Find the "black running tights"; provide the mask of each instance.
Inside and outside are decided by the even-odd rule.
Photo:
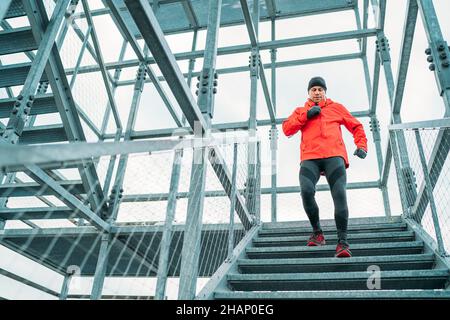
[[[323,171],[329,184],[335,209],[334,214],[338,238],[339,241],[347,241],[348,210],[346,194],[346,172],[344,158],[337,156],[328,158],[309,160],[302,160],[299,175],[301,194],[304,209],[311,223],[314,232],[318,232],[322,230],[320,225],[319,214],[319,209],[315,199],[316,185],[320,177],[320,173]]]

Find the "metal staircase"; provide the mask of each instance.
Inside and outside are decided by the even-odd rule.
[[[25,286],[24,297],[35,288],[45,298],[132,298],[165,299],[168,279],[178,279],[178,299],[419,299],[450,298],[449,217],[450,83],[450,48],[443,38],[432,0],[410,0],[406,9],[397,78],[393,75],[388,40],[384,31],[387,0],[332,0],[328,1],[248,0],[102,0],[103,6],[90,10],[88,0],[0,0],[0,90],[7,92],[0,100],[0,129],[0,251],[0,262],[6,263],[12,253],[31,270],[38,265],[57,276],[52,289],[44,277],[37,279],[0,264],[0,274]],[[321,247],[305,247],[312,228],[308,222],[276,222],[286,195],[300,193],[298,184],[285,186],[277,180],[278,163],[278,131],[284,118],[276,108],[278,68],[361,59],[366,82],[368,104],[364,110],[352,111],[353,116],[369,121],[379,176],[372,181],[353,180],[346,186],[350,191],[379,189],[381,199],[366,199],[370,193],[361,193],[362,204],[375,203],[384,209],[385,217],[350,218],[349,237],[353,258],[334,259],[336,232],[333,219],[322,222],[327,244]],[[444,102],[446,118],[403,124],[400,115],[417,16],[420,12],[428,41],[427,58]],[[215,95],[219,88],[219,76],[242,72],[250,76],[249,117],[242,122],[222,123],[214,117]],[[279,38],[274,29],[279,20],[347,11],[355,14],[356,28],[334,33]],[[260,128],[269,126],[271,181],[261,186],[261,139],[249,139],[244,142],[205,142],[200,147],[193,143],[209,131],[249,130],[251,137]],[[173,128],[136,128],[142,92],[150,81],[173,120]],[[287,60],[277,57],[277,51],[350,40],[358,41],[358,50],[350,49],[344,54]],[[79,80],[81,75],[101,75],[107,101],[100,112],[93,103],[81,109],[75,85],[88,80]],[[99,43],[112,35],[104,30],[97,35],[92,17],[102,16],[116,25],[123,44],[117,61],[104,62]],[[105,279],[118,277],[153,282],[152,290],[131,294],[104,290]],[[219,47],[219,28],[245,25],[250,43]],[[377,101],[381,70],[385,75],[389,103],[389,125],[380,127],[377,115],[382,103]],[[166,39],[167,35],[193,32],[191,51],[173,54]],[[64,66],[63,43],[71,42],[69,30],[80,39],[75,66]],[[249,64],[216,67],[218,57],[249,53]],[[116,88],[127,89],[132,101],[118,111]],[[261,22],[271,22],[271,37],[262,41],[258,35]],[[92,279],[92,284],[80,293],[71,284],[75,276],[82,280]],[[39,206],[9,205],[25,196],[41,201]],[[270,223],[262,223],[261,212],[268,214],[268,206],[262,207],[260,198],[270,196]],[[373,44],[375,55],[372,77],[367,58],[368,44]],[[192,155],[209,161],[185,164],[180,160],[192,151]],[[5,64],[4,56],[23,54],[30,59]],[[55,121],[45,125],[35,125],[36,118],[47,114]],[[102,180],[98,163],[102,156],[108,168]],[[100,130],[90,117],[98,112],[103,119]],[[368,15],[372,6],[376,28],[368,28]],[[197,33],[207,30],[204,48],[197,41]],[[75,168],[76,178],[65,177],[61,169]],[[389,137],[383,151],[381,131],[388,129]],[[136,71],[136,78],[121,77],[121,71]],[[88,129],[97,137],[95,143],[87,144]],[[200,278],[210,279],[196,296]],[[223,157],[222,151],[233,148],[233,159]],[[187,73],[181,71],[178,62],[189,62]],[[258,119],[261,108],[267,109],[268,119]],[[15,18],[23,19],[28,24],[14,27]],[[83,21],[87,25],[85,34],[75,26]],[[118,223],[118,216],[125,211],[128,219]],[[135,190],[131,193],[126,186],[131,179]],[[328,185],[318,185],[317,191],[327,191]],[[155,158],[159,159],[151,169],[146,165]],[[120,122],[124,115],[129,116],[125,127]],[[147,188],[147,177],[157,188]],[[9,225],[18,221],[25,223],[16,228]],[[168,181],[170,185],[164,190],[158,187]],[[154,203],[162,205],[148,214]],[[257,101],[260,86],[264,98]],[[186,204],[181,216],[176,210]],[[174,142],[185,141],[184,148]],[[145,203],[136,210],[135,203]],[[198,58],[204,65],[195,66]],[[131,46],[131,59],[126,47]],[[161,75],[152,70],[157,66]],[[172,95],[163,86],[164,81]]]
[[[64,1],[55,6],[54,16],[60,16],[59,23],[50,23],[43,3],[39,1],[23,2],[19,0],[13,0],[6,14],[4,19],[23,17],[27,16],[30,26],[14,28],[5,20],[0,23],[4,30],[0,32],[0,55],[23,53],[33,61],[0,66],[0,87],[7,90],[9,98],[0,99],[0,118],[11,118],[6,127],[0,126],[1,142],[26,145],[35,144],[43,145],[52,143],[75,142],[85,142],[86,138],[81,123],[75,102],[72,95],[57,45],[56,32],[63,23],[63,16],[69,12],[67,8],[69,1]],[[55,195],[49,190],[43,191],[51,180],[74,196],[81,205],[88,202],[90,209],[98,215],[107,213],[106,202],[93,161],[89,160],[82,164],[74,165],[59,165],[43,170],[38,167],[38,172],[22,166],[18,166],[15,171],[19,172],[27,168],[36,183],[24,183],[17,179],[15,173],[10,172],[0,190],[6,190],[0,197]],[[60,123],[45,125],[34,125],[36,117],[45,114],[57,114]],[[80,180],[68,180],[61,174],[50,170],[77,167],[80,175]],[[36,208],[34,218],[41,219],[48,217],[48,206],[40,209]],[[16,98],[10,89],[15,86],[23,86],[21,93]],[[36,71],[44,69],[42,76],[36,80]],[[66,209],[76,210],[77,205],[72,203]],[[63,30],[68,28],[67,21],[64,21]],[[50,86],[52,93],[45,93]],[[41,199],[52,207],[49,202]]]
[[[401,217],[394,218],[360,219],[350,219],[348,236],[353,256],[347,259],[334,257],[336,239],[334,221],[324,221],[323,228],[327,244],[321,247],[310,247],[304,246],[311,232],[311,227],[304,223],[265,223],[245,251],[245,256],[236,262],[236,267],[226,275],[227,287],[218,288],[214,293],[214,299],[353,299],[450,298],[449,281],[450,274],[448,265],[428,245]]]

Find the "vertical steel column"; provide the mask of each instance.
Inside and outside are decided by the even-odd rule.
[[[90,299],[95,300],[101,299],[102,291],[105,278],[109,252],[110,246],[110,234],[101,234],[101,241],[98,258],[91,294]]]
[[[375,145],[377,158],[378,169],[381,181],[383,170],[383,159],[381,143],[381,139],[379,121],[374,113],[370,118],[370,129],[372,132],[373,140]],[[391,212],[390,208],[389,197],[387,191],[387,186],[381,186],[381,189],[385,211],[385,215],[390,218]]]
[[[258,225],[261,221],[261,144],[259,140],[257,143],[256,157],[257,155],[256,164],[256,169],[255,196],[255,216],[256,222]]]
[[[170,247],[172,236],[173,222],[176,212],[177,196],[179,185],[183,150],[176,150],[174,154],[174,158],[171,177],[167,208],[166,211],[166,218],[160,246],[160,252],[157,275],[157,281],[155,295],[155,299],[160,300],[164,299],[165,295],[168,270]]]
[[[168,269],[169,253],[172,234],[172,226],[176,211],[177,197],[179,186],[180,175],[183,152],[182,150],[177,150],[174,157],[170,187],[166,213],[166,217],[160,251],[157,276],[157,283],[155,293],[155,299],[160,300],[164,299],[165,297]],[[196,59],[190,59],[187,81],[189,87],[191,87],[192,77]],[[195,51],[197,42],[197,37],[198,31],[194,30],[192,46],[192,51]],[[182,118],[183,127],[186,123],[186,119],[183,113]],[[183,137],[179,138],[183,140]]]
[[[69,288],[72,278],[75,274],[75,270],[67,270],[65,275],[64,278],[62,286],[61,291],[59,298],[61,300],[66,300],[69,292]]]
[[[273,124],[270,131],[271,160],[271,221],[276,223],[277,219],[277,191],[276,193],[277,185],[277,161],[278,139],[278,130],[275,124]],[[276,119],[276,71],[277,49],[271,49],[271,93],[272,101],[274,109],[275,117]],[[271,40],[276,42],[276,22],[274,18],[271,21]]]
[[[434,227],[438,246],[438,253],[442,256],[446,256],[445,246],[444,246],[437,210],[436,205],[434,199],[433,193],[433,189],[429,175],[429,172],[426,159],[424,154],[423,147],[419,131],[416,129],[414,130],[418,149],[421,163],[425,182],[425,187],[428,198],[429,199],[433,222]]]
[[[249,133],[250,141],[248,145],[248,170],[246,202],[250,215],[255,216],[255,195],[256,181],[255,177],[256,173],[256,142],[252,141],[256,138],[257,122],[257,93],[259,74],[259,69],[260,59],[257,45],[252,47],[250,59],[250,75],[251,79],[250,96],[249,128]],[[252,19],[254,23],[255,36],[258,37],[260,12],[259,5],[259,1],[254,1],[253,6]]]
[[[120,155],[116,176],[109,201],[107,222],[112,223],[116,220],[123,191],[122,187],[125,175],[126,168],[128,161],[128,154]],[[145,67],[145,63],[141,63],[137,71],[136,80],[131,106],[125,133],[124,141],[128,141],[131,140],[131,135],[135,124],[140,101],[145,81],[146,74]]]
[[[430,46],[425,52],[428,56],[429,61],[434,63],[429,65],[430,70],[434,71],[439,92],[443,99],[445,108],[444,117],[450,116],[450,49],[447,42],[443,39],[440,27],[432,1],[417,0],[419,10],[420,10],[425,30]],[[436,138],[435,143],[431,152],[431,156],[428,165],[430,169],[430,174],[429,172],[432,191],[442,170],[443,162],[435,161],[441,157],[446,157],[450,148],[448,130],[440,130]],[[414,205],[413,210],[416,218],[419,224],[424,214],[428,199],[423,183],[419,188],[419,193]]]
[[[392,153],[397,174],[396,173],[398,183],[401,202],[403,212],[406,216],[406,218],[411,218],[411,208],[406,197],[406,186],[404,181],[404,177],[402,174],[402,164],[400,160],[399,152],[397,144],[397,136],[395,130],[389,130],[389,134]]]
[[[391,120],[393,124],[402,123],[401,118],[398,110],[394,110],[395,90],[395,84],[392,71],[389,44],[387,39],[385,36],[383,30],[377,33],[377,50],[379,53],[379,57],[384,69],[389,99],[391,108],[392,116]],[[398,142],[400,160],[402,164],[403,171],[402,171],[397,174],[406,174],[409,176],[412,171],[408,155],[406,141],[402,130],[398,134],[397,144]],[[409,206],[413,206],[414,203],[417,196],[417,190],[411,185],[408,192]],[[381,11],[384,12],[385,8],[384,6]]]
[[[110,186],[114,169],[115,163],[116,163],[117,155],[112,155],[110,159],[105,180],[103,189],[106,197]],[[103,137],[106,132],[110,114],[111,110],[108,102],[106,109],[103,120],[101,130],[102,141],[104,139]],[[116,69],[114,75],[114,82],[112,86],[112,93],[114,97],[117,87],[117,83],[115,83],[119,80],[121,73],[122,69]],[[123,61],[125,54],[128,41],[124,40],[122,46],[121,51],[119,55],[119,62]],[[120,135],[116,134],[114,141],[120,141]]]
[[[194,150],[190,183],[187,217],[185,226],[182,253],[180,281],[178,299],[194,299],[196,292],[199,258],[201,247],[201,235],[206,174],[206,169],[207,153],[205,148],[194,148]],[[222,1],[218,0],[209,2],[209,12],[206,45],[204,57],[204,63],[200,77],[199,93],[198,104],[206,123],[210,125],[213,114],[214,106],[214,88],[217,84],[215,68],[216,64],[218,36],[220,25],[220,21]],[[203,136],[200,123],[195,123],[194,128],[195,137],[200,138]]]
[[[443,97],[445,109],[445,116],[450,116],[450,51],[449,44],[444,40],[439,23],[432,0],[417,0],[422,18],[426,34],[430,47],[430,53],[434,63],[430,66],[430,70],[434,71],[435,76],[439,91],[439,94]]]
[[[234,247],[234,219],[236,203],[236,197],[232,195],[231,199],[230,210],[230,219],[228,239],[228,260],[231,261]],[[231,194],[234,195],[236,191],[236,185],[237,165],[237,158],[238,150],[237,148],[238,146],[236,142],[233,147],[233,162],[231,188]]]

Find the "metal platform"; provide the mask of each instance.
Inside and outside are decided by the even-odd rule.
[[[80,266],[80,276],[93,276],[95,272],[101,240],[101,235],[92,227],[75,227],[77,228],[27,230],[21,229],[0,231],[0,240],[3,245],[55,271],[64,274],[70,265]],[[106,276],[135,277],[155,277],[156,275],[163,226],[126,226],[113,229],[113,236],[109,260],[107,266]],[[199,277],[208,277],[213,274],[226,258],[228,241],[228,225],[205,225],[202,232],[202,242]],[[183,225],[175,225],[169,256],[168,276],[179,276],[181,264],[181,252],[184,234]],[[243,229],[238,228],[235,232],[235,243],[240,241]],[[222,239],[218,244],[217,239]]]
[[[208,18],[208,0],[196,0],[190,1],[176,0],[159,1],[159,6],[156,12],[156,16],[164,33],[171,34],[192,31],[196,29],[206,29]],[[340,0],[326,1],[304,0],[300,1],[284,0],[277,0],[275,6],[269,5],[269,10],[267,4],[274,2],[270,0],[261,3],[260,21],[269,21],[274,17],[279,19],[318,14],[348,10],[353,10],[357,4],[357,0]],[[222,27],[245,24],[244,18],[239,0],[223,0],[222,5],[222,11],[220,25]],[[142,38],[131,16],[127,10],[122,10],[123,16],[130,29],[137,38]],[[92,16],[108,12],[107,8],[102,10],[93,11]],[[119,8],[126,9],[123,0],[117,1]],[[252,6],[252,1],[249,1],[249,5]]]

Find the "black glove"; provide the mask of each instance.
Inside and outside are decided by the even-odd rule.
[[[358,156],[359,158],[363,159],[367,156],[367,152],[363,149],[361,148],[357,148],[355,152],[354,151],[354,155]]]
[[[318,106],[316,105],[314,106],[310,109],[308,110],[307,115],[307,119],[310,119],[320,114],[321,110],[322,109]]]

